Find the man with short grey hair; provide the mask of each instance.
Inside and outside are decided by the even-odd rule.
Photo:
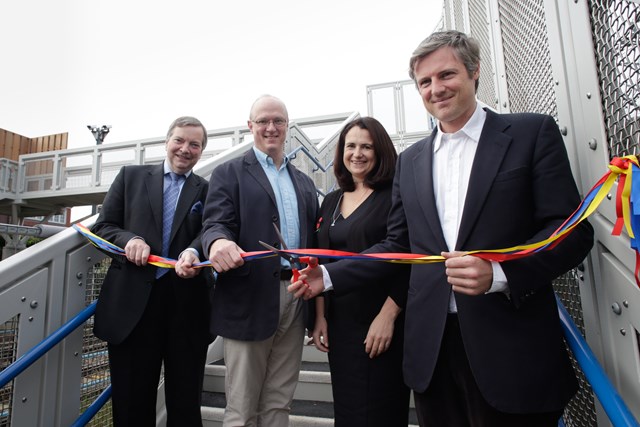
[[[92,230],[97,235],[124,249],[127,261],[113,259],[101,289],[95,315],[94,334],[107,342],[111,374],[113,419],[115,426],[154,426],[156,421],[156,399],[161,369],[164,364],[165,397],[167,412],[167,426],[202,426],[200,411],[205,359],[208,345],[212,340],[207,327],[209,312],[209,294],[213,280],[210,269],[195,269],[193,264],[206,257],[200,243],[203,207],[208,186],[205,180],[191,171],[200,158],[207,142],[206,128],[194,117],[184,116],[175,120],[169,128],[165,144],[166,158],[162,164],[123,166],[105,197],[101,212]],[[150,253],[178,260],[174,269],[160,268],[147,263]]]

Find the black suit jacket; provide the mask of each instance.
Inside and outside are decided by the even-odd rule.
[[[504,412],[527,413],[560,410],[576,391],[576,380],[565,349],[551,281],[581,262],[593,244],[593,228],[584,221],[555,249],[517,260],[502,263],[511,294],[493,293],[474,297],[456,294],[461,333],[472,371],[482,394],[490,405]],[[552,117],[534,114],[515,114],[501,115],[488,111],[475,156],[456,246],[457,250],[497,249],[544,240],[576,209],[580,201],[562,138]],[[447,249],[435,203],[432,166],[434,134],[401,153],[397,165],[387,239],[371,248],[370,252],[405,252],[437,255]],[[428,387],[435,367],[447,314],[451,287],[447,283],[443,263],[412,266],[406,314],[404,365],[405,383],[420,393]],[[384,267],[375,263],[357,269],[350,263],[335,263],[327,266],[331,277],[336,277],[336,292],[348,292],[361,286],[384,272]]]
[[[212,172],[205,206],[202,245],[208,255],[211,244],[217,239],[224,238],[236,242],[244,251],[261,251],[265,250],[259,243],[260,239],[277,247],[280,243],[272,224],[281,225],[275,195],[268,179],[251,148],[243,157],[231,160],[219,166]],[[256,341],[266,339],[276,332],[279,316],[280,261],[279,256],[247,262],[241,267],[219,275],[215,284],[212,302],[211,329],[213,334],[237,340]],[[315,187],[311,179],[289,163],[287,167],[296,192],[300,225],[300,244],[302,248],[315,246],[314,227],[316,223],[319,205]]]
[[[122,168],[107,193],[98,220],[91,229],[94,233],[123,249],[130,238],[141,236],[151,248],[151,254],[160,255],[162,248],[163,197],[163,164],[140,166],[126,166]],[[130,262],[114,259],[104,280],[96,308],[94,332],[97,337],[113,344],[119,344],[129,335],[142,316],[154,282],[157,267],[150,265],[139,267]],[[171,235],[169,257],[175,259],[187,246],[199,249],[201,258],[205,259],[200,243],[200,234],[202,226],[202,210],[208,186],[203,178],[191,173],[183,185],[176,209]],[[184,331],[200,339],[211,341],[206,325],[209,313],[209,292],[212,281],[211,269],[206,269],[192,279],[179,279],[173,270],[169,270],[170,279],[175,285],[176,303],[202,317],[204,327],[196,331]]]

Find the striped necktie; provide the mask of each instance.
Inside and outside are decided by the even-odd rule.
[[[174,215],[180,191],[180,184],[184,176],[170,172],[170,176],[171,180],[169,185],[164,192],[163,201],[163,228],[162,257],[168,257],[169,253],[170,239]],[[159,278],[166,273],[168,269],[159,268],[155,276]]]

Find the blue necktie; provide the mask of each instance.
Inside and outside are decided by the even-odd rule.
[[[162,254],[161,252],[162,257],[168,257],[169,251],[171,233],[173,220],[180,190],[180,183],[184,176],[170,172],[171,182],[164,192],[163,201],[163,233]],[[162,277],[169,269],[158,268],[156,275],[156,279]]]

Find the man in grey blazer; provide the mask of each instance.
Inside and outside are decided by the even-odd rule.
[[[96,310],[94,332],[97,337],[108,342],[112,389],[113,419],[115,426],[155,426],[157,389],[163,363],[168,426],[202,426],[200,410],[206,350],[212,339],[207,327],[209,312],[209,294],[213,278],[209,268],[204,271],[191,267],[201,257],[206,258],[200,243],[203,207],[208,186],[206,181],[192,172],[207,143],[206,128],[194,117],[179,117],[170,126],[166,140],[166,159],[160,165],[126,166],[122,168],[107,193],[98,220],[92,228],[94,233],[124,249],[128,261],[113,259],[101,289]],[[147,263],[150,253],[178,260],[175,269],[160,269]],[[163,228],[168,229],[163,243]],[[169,200],[167,193],[171,189],[173,197]]]
[[[314,227],[319,209],[316,190],[312,180],[292,165],[284,155],[285,138],[288,128],[288,114],[283,101],[265,94],[252,104],[248,125],[254,137],[254,146],[243,156],[220,165],[212,173],[205,206],[202,245],[218,275],[212,299],[211,333],[224,337],[224,353],[226,369],[226,405],[223,426],[286,426],[300,367],[304,332],[303,316],[304,304],[286,291],[292,272],[289,263],[277,257],[244,263],[241,252],[264,250],[259,244],[260,239],[277,247],[279,243],[273,224],[279,227],[289,248],[313,247],[314,243]]]
[[[455,30],[433,33],[418,46],[410,60],[410,71],[427,111],[439,121],[432,135],[405,150],[398,159],[386,240],[367,250],[371,252],[406,252],[444,255],[446,262],[412,266],[406,311],[404,369],[405,382],[413,389],[420,426],[556,426],[564,408],[578,386],[564,344],[551,280],[582,262],[593,244],[593,228],[585,221],[553,249],[516,260],[499,263],[463,255],[464,251],[505,248],[542,241],[551,235],[578,207],[580,200],[561,135],[552,117],[538,114],[497,114],[480,106],[475,98],[480,70],[478,42]],[[337,262],[325,268],[336,294],[365,286],[372,278],[385,273],[385,266],[378,263]],[[324,288],[320,272],[310,271],[306,277],[314,290],[308,291],[298,281],[290,290],[308,298]]]

